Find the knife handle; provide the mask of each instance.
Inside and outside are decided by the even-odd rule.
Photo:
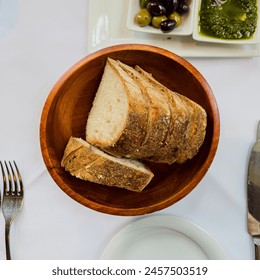
[[[254,236],[253,240],[254,238],[255,250],[255,260],[260,260],[260,236],[258,235],[259,236]]]
[[[255,260],[260,260],[260,245],[256,244],[255,245]]]

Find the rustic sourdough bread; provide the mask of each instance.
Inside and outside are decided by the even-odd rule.
[[[102,149],[113,155],[120,156],[132,157],[144,141],[146,136],[148,115],[148,108],[147,101],[136,82],[119,67],[117,65],[114,60],[108,58],[101,81],[88,117],[86,128],[86,138],[89,143]]]
[[[71,137],[68,142],[67,146],[65,149],[64,156],[62,160],[62,166],[74,176],[81,179],[104,185],[122,188],[137,192],[141,192],[148,184],[154,176],[148,167],[136,160],[115,157],[104,152],[80,138]]]
[[[168,132],[163,146],[159,150],[160,153],[159,156],[152,156],[146,159],[148,160],[163,163],[171,164],[178,161],[177,154],[179,149],[182,142],[183,136],[186,130],[187,126],[190,121],[191,111],[187,106],[185,106],[179,97],[171,92],[156,80],[154,79],[152,75],[144,70],[138,66],[135,66],[136,71],[138,71],[143,78],[152,85],[159,91],[166,96],[171,112],[171,117]]]
[[[148,81],[155,87],[166,94],[171,101],[172,109],[172,117],[169,131],[165,145],[161,148],[161,157],[150,157],[149,160],[160,162],[166,162],[170,164],[174,162],[183,163],[187,160],[190,159],[196,155],[204,140],[206,132],[207,118],[205,110],[198,104],[186,97],[167,88],[156,80],[155,80],[153,76],[138,66],[134,68]]]
[[[171,117],[171,113],[170,106],[168,102],[167,97],[160,91],[155,88],[140,75],[134,68],[127,65],[117,60],[117,64],[129,75],[134,79],[140,88],[143,95],[147,97],[149,107],[148,108],[149,113],[148,116],[148,123],[145,140],[140,147],[134,157],[141,158],[146,158],[152,156],[160,156],[160,149],[164,144],[166,137],[168,133]]]

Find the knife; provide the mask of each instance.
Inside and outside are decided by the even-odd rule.
[[[248,183],[247,181],[248,188],[247,192],[248,206],[248,232],[252,235],[255,246],[255,259],[260,261],[260,122],[259,120],[257,131],[257,138],[255,143],[252,148],[249,160],[248,171]]]

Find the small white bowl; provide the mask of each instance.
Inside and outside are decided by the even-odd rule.
[[[139,1],[137,0],[130,0],[129,3],[128,15],[127,20],[127,28],[133,31],[142,32],[150,34],[171,35],[176,35],[180,36],[191,35],[193,30],[194,12],[195,3],[196,1],[195,0],[191,1],[189,8],[189,12],[185,15],[182,18],[182,24],[169,33],[164,33],[159,29],[155,28],[151,26],[141,27],[137,25],[134,21],[134,18],[136,14],[141,9],[139,5]]]
[[[199,41],[213,43],[235,44],[256,44],[260,42],[260,21],[258,18],[257,28],[253,36],[248,39],[224,39],[216,38],[205,35],[204,35],[200,32],[200,28],[199,24],[200,18],[199,14],[200,10],[201,2],[203,0],[192,1],[197,3],[196,4],[194,8],[195,9],[194,20],[194,24],[193,33],[192,35],[194,40]],[[260,0],[258,0],[257,4],[258,10],[258,16],[259,14],[259,10]]]

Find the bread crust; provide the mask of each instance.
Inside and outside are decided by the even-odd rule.
[[[134,68],[147,80],[155,87],[166,95],[171,105],[172,118],[171,119],[170,128],[166,139],[167,139],[164,146],[160,148],[161,152],[159,157],[153,156],[146,159],[148,160],[163,163],[173,164],[174,162],[183,163],[196,155],[204,140],[206,132],[206,128],[207,118],[205,110],[199,105],[188,98],[178,93],[172,91],[160,83],[149,73],[138,66]]]
[[[171,121],[171,113],[170,106],[168,102],[167,98],[163,93],[159,91],[144,79],[143,79],[142,75],[133,68],[117,60],[118,65],[131,77],[136,81],[141,90],[143,95],[146,96],[149,106],[148,123],[146,135],[145,139],[135,156],[135,157],[140,158],[146,158],[152,156],[160,156],[160,149],[164,144],[169,129],[169,125]]]
[[[128,189],[128,190],[136,192],[141,192],[149,183],[153,177],[152,173],[147,171],[146,173],[139,171],[141,170],[134,169],[122,164],[110,160],[106,158],[100,158],[91,164],[76,171],[73,175],[81,179],[86,180],[104,185],[111,186]]]
[[[189,159],[193,158],[198,152],[205,139],[207,122],[207,115],[205,110],[199,105],[188,98],[184,96],[179,94],[180,97],[186,105],[187,106],[188,106],[193,110],[193,114],[192,114],[190,123],[187,129],[186,136],[185,134],[186,137],[184,141],[179,154],[178,155],[178,163],[183,163]]]
[[[95,153],[94,152],[91,145],[87,146],[86,145],[85,141],[84,141],[80,138],[70,137],[70,138],[65,149],[63,157],[61,162],[61,166],[65,168],[65,170],[72,172],[72,173],[76,171],[84,166],[87,166],[100,157]]]
[[[73,137],[70,137],[69,141],[68,142],[64,151],[63,156],[61,163],[61,166],[64,167],[69,156],[83,145]]]
[[[177,155],[178,151],[179,151],[183,136],[186,130],[187,124],[189,121],[189,112],[186,106],[184,106],[182,102],[178,96],[174,94],[156,80],[154,78],[151,74],[147,72],[140,67],[135,65],[135,68],[143,77],[145,79],[151,84],[158,90],[162,92],[167,98],[170,106],[171,112],[171,120],[169,125],[169,129],[164,144],[160,149],[160,153],[159,156],[153,156],[146,158],[148,160],[161,163],[165,163],[172,164],[178,160]]]

